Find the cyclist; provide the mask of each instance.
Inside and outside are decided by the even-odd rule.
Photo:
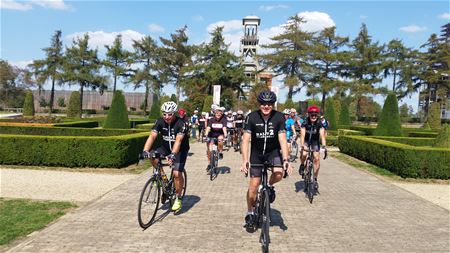
[[[210,138],[207,143],[207,155],[209,163],[207,167],[207,171],[211,170],[210,169],[211,157],[211,152],[213,144],[212,138],[218,138],[219,159],[223,159],[223,142],[227,135],[226,119],[223,117],[224,107],[216,107],[214,112],[214,116],[208,120],[208,124],[205,132],[206,136]]]
[[[286,122],[285,120],[286,137],[288,144],[288,149],[290,153],[291,151],[291,143],[293,140],[295,141],[296,132],[294,119],[290,117],[291,113],[290,109],[286,109],[283,111],[285,118]]]
[[[180,210],[182,206],[181,198],[184,180],[182,171],[184,171],[189,148],[189,142],[186,136],[186,122],[174,114],[177,112],[177,103],[170,101],[165,103],[160,107],[164,117],[157,120],[144,146],[143,155],[146,158],[151,158],[153,152],[157,152],[166,157],[170,165],[174,164],[173,173],[177,197],[171,208],[173,212]],[[160,147],[154,147],[153,145],[158,135],[161,135],[162,139],[162,143]],[[156,167],[158,162],[156,159],[151,159],[152,165]]]
[[[203,132],[206,128],[206,123],[207,119],[206,118],[207,114],[206,112],[202,112],[200,118],[198,120],[198,132],[199,130],[198,139],[196,140],[201,141],[201,138],[205,137]]]
[[[232,112],[228,112],[228,114],[226,114],[226,122],[227,132],[231,138],[234,136],[234,117]],[[231,140],[234,145],[234,141],[232,138]]]
[[[192,135],[193,138],[197,138],[196,131],[198,128],[198,121],[199,117],[198,114],[198,110],[194,110],[194,114],[191,116],[190,120]]]
[[[318,188],[318,184],[317,179],[320,167],[320,149],[319,140],[322,144],[322,148],[326,153],[326,142],[325,129],[320,120],[318,120],[320,111],[320,108],[314,105],[307,108],[308,117],[303,123],[301,127],[301,135],[300,139],[302,150],[307,149],[309,144],[313,152],[314,157],[314,161],[313,165],[314,169],[314,179],[316,182],[316,191]],[[304,175],[305,162],[307,157],[307,152],[303,151],[301,155],[301,164],[299,170],[300,175],[303,177]],[[307,143],[310,139],[311,143]]]
[[[245,220],[246,227],[252,226],[255,218],[254,207],[256,201],[257,191],[261,181],[261,176],[262,168],[259,166],[251,166],[251,164],[263,164],[265,160],[273,163],[273,172],[269,180],[269,201],[272,202],[275,200],[275,192],[273,185],[282,180],[283,174],[283,167],[290,175],[292,170],[289,161],[289,157],[285,129],[285,119],[281,113],[273,109],[274,104],[276,101],[276,95],[271,91],[263,91],[258,95],[257,99],[260,105],[260,109],[252,112],[248,115],[245,121],[244,131],[242,143],[242,153],[243,163],[240,171],[246,173],[250,173],[250,179],[247,194],[247,203],[248,211]],[[251,141],[251,150],[250,157],[248,150]],[[247,167],[250,161],[250,171]]]
[[[238,110],[236,113],[235,122],[234,120],[235,133],[233,137],[233,143],[235,143],[235,150],[236,152],[238,148],[237,143],[238,138],[241,138],[242,134],[243,125],[244,121],[244,117],[243,112],[242,110]]]

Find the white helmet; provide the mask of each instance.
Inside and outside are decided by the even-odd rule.
[[[225,109],[223,107],[217,106],[215,109],[215,111],[220,111],[224,112]]]
[[[208,114],[206,112],[202,112],[201,115],[206,116]]]
[[[194,113],[198,113],[198,110],[194,110]]]
[[[290,114],[291,113],[290,109],[285,109],[283,112],[283,114]]]
[[[242,110],[238,110],[237,113],[238,114],[243,114],[243,111]]]
[[[161,111],[165,113],[175,113],[177,110],[177,105],[176,103],[172,101],[170,101],[163,103],[163,105],[161,107]]]
[[[228,112],[224,112],[224,115],[228,115]]]
[[[296,113],[297,112],[295,108],[291,108],[290,111],[292,113]]]
[[[212,104],[211,107],[212,111],[215,111],[217,109],[218,105],[214,104]]]
[[[232,115],[235,116],[238,114],[236,112],[232,112]]]

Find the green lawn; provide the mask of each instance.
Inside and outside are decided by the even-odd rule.
[[[0,198],[0,245],[4,245],[7,244],[13,240],[31,233],[44,227],[49,223],[66,213],[70,209],[77,206],[69,202],[61,202],[39,201],[16,199],[8,199]]]

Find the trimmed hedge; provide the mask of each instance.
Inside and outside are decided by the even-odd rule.
[[[352,130],[348,129],[339,129],[338,132],[338,136],[351,135],[364,135],[365,133],[361,131]]]
[[[114,93],[110,109],[109,108],[107,116],[103,124],[103,128],[114,129],[126,129],[130,128],[130,123],[128,117],[125,98],[121,91],[117,89]]]
[[[70,122],[58,123],[54,124],[55,127],[66,127],[83,128],[94,128],[99,127],[99,122],[97,121],[72,121],[74,122]]]
[[[426,146],[431,147],[434,140],[434,138],[418,138],[404,137],[400,137],[380,136],[373,136],[372,138],[384,140],[393,142],[405,144],[413,146]]]
[[[384,168],[402,177],[448,179],[450,178],[450,149],[418,147],[368,137],[358,136],[340,136],[338,145],[341,152]]]
[[[338,137],[336,136],[327,136],[326,139],[327,146],[338,146]]]
[[[364,132],[365,135],[373,135],[374,132],[376,128],[375,127],[367,126],[350,126],[350,129],[353,130]]]
[[[110,137],[62,136],[37,136],[15,135],[0,135],[0,164],[12,164],[29,165],[52,166],[77,167],[100,167],[117,168],[124,167],[137,162],[138,155],[142,150],[145,143],[148,137],[148,132],[127,135]]]
[[[407,135],[410,137],[421,137],[436,138],[438,134],[439,133],[433,132],[409,132]]]
[[[149,132],[144,130],[136,129],[97,129],[83,128],[79,128],[47,127],[42,127],[20,126],[0,126],[0,134],[23,135],[58,136],[114,136],[125,135],[134,133]]]

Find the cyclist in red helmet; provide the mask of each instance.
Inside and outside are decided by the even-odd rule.
[[[313,150],[314,158],[314,179],[316,182],[316,191],[318,187],[317,179],[320,167],[320,146],[319,144],[321,140],[322,148],[326,151],[326,146],[325,129],[322,123],[319,119],[320,109],[318,106],[313,105],[308,107],[307,111],[308,115],[307,119],[302,123],[300,134],[301,132],[300,143],[303,150],[311,148]],[[301,155],[301,164],[299,170],[300,175],[303,177],[304,175],[305,162],[307,157],[307,152],[303,151]]]

